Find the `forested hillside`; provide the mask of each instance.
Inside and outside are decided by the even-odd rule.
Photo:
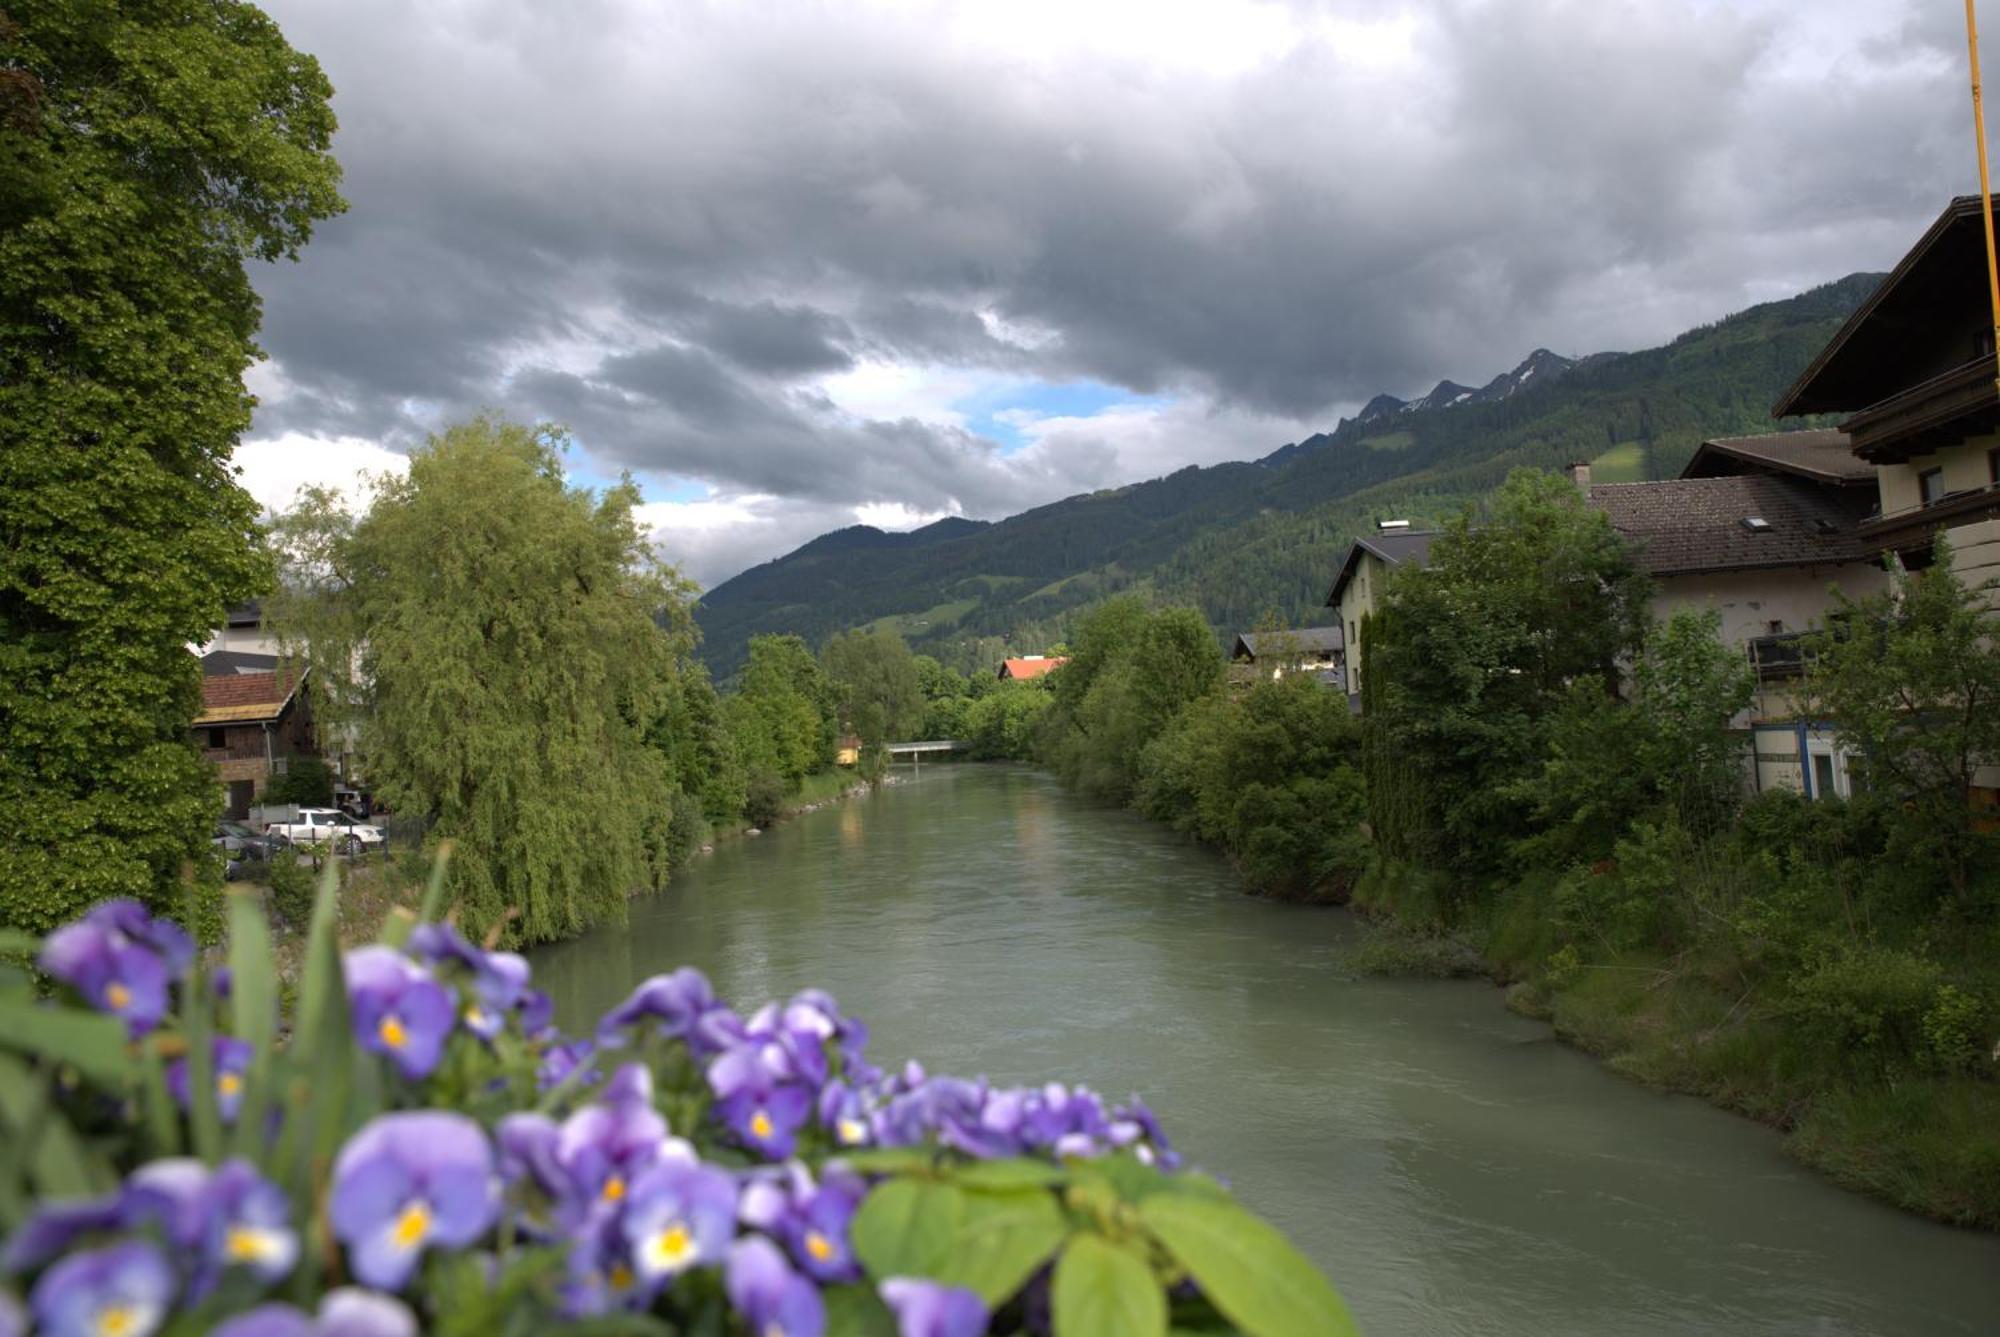
[[[986,666],[1006,647],[1034,650],[1060,638],[1075,611],[1116,591],[1132,590],[1198,606],[1220,632],[1268,617],[1309,620],[1323,601],[1344,544],[1380,516],[1433,519],[1492,489],[1511,468],[1592,460],[1600,482],[1672,477],[1705,437],[1776,429],[1768,407],[1880,279],[1859,273],[1782,302],[1760,305],[1641,353],[1593,355],[1563,366],[1560,375],[1524,379],[1505,397],[1435,405],[1436,393],[1403,408],[1372,412],[1254,461],[1185,469],[1164,478],[1061,501],[991,524],[952,519],[903,535],[858,526],[835,532],[719,585],[700,601],[704,657],[719,677],[736,672],[752,634],[789,631],[816,643],[842,629],[875,624],[894,628],[918,648],[958,667]]]

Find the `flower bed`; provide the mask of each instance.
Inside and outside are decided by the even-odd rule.
[[[1143,1104],[1109,1105],[1084,1088],[1011,1089],[870,1063],[866,1028],[817,990],[742,1017],[689,968],[645,981],[586,1038],[559,1034],[522,957],[478,948],[437,917],[440,875],[417,922],[398,920],[379,945],[337,952],[333,880],[319,889],[295,1013],[281,1019],[265,920],[252,898],[231,897],[229,967],[205,973],[185,932],[128,901],[102,905],[40,944],[11,940],[60,985],[57,1000],[37,999],[25,974],[0,987],[0,1215],[10,1230],[1,1258],[0,1335],[27,1330],[86,1337],[215,1332],[223,1337],[576,1332],[922,1335],[1052,1331],[1060,1337],[1177,1332],[1340,1333],[1353,1330],[1335,1292],[1309,1263],[1209,1177],[1184,1169]]]

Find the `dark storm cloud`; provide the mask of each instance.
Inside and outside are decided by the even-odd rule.
[[[260,413],[259,428],[402,442],[448,415],[489,404],[566,421],[605,463],[830,506],[877,501],[988,514],[1149,469],[1150,458],[1079,439],[1063,452],[1003,459],[992,442],[946,423],[848,412],[822,382],[870,361],[1055,380],[1087,378],[1237,411],[1270,435],[1202,449],[1251,456],[1379,390],[1420,391],[1445,374],[1475,384],[1539,344],[1574,353],[1660,341],[1691,324],[1862,267],[1885,267],[1971,170],[1949,6],[1838,1],[1805,9],[1776,0],[1440,0],[1297,8],[1314,27],[1247,57],[1218,50],[1215,64],[1145,53],[1174,8],[1133,12],[1132,52],[1075,43],[1049,6],[1020,8],[1025,37],[1011,48],[956,29],[945,10],[477,0],[445,8],[368,0],[276,0],[269,6],[294,42],[319,55],[336,85],[352,213],[323,227],[302,264],[269,271],[266,339],[288,388]]]

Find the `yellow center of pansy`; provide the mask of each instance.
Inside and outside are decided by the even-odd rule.
[[[774,1125],[767,1113],[760,1108],[753,1115],[749,1123],[750,1130],[754,1136],[760,1139],[768,1139],[774,1131]]]
[[[95,1328],[98,1337],[131,1337],[140,1330],[140,1314],[136,1308],[125,1304],[112,1304],[100,1311],[96,1317]]]
[[[467,1008],[464,1014],[464,1019],[468,1026],[476,1029],[485,1025],[487,1021],[487,1017],[483,1010],[475,1005]]]
[[[817,1262],[824,1263],[830,1260],[836,1252],[833,1243],[823,1234],[815,1230],[807,1232],[804,1241],[807,1253]]]
[[[842,1142],[848,1145],[857,1145],[865,1139],[867,1131],[866,1126],[860,1121],[849,1117],[838,1120],[836,1131]]]
[[[122,1011],[132,1003],[132,994],[126,986],[114,980],[106,987],[105,994],[106,1002],[113,1011]],[[108,1312],[126,1312],[120,1310]]]
[[[384,1045],[392,1049],[400,1049],[408,1043],[408,1035],[400,1020],[392,1014],[383,1018],[378,1027],[378,1037]]]
[[[409,1203],[398,1216],[393,1227],[392,1240],[399,1249],[409,1250],[420,1245],[428,1235],[432,1219],[428,1205],[420,1201]]]
[[[651,1251],[655,1264],[663,1270],[680,1268],[691,1260],[694,1252],[694,1243],[691,1233],[683,1223],[676,1221],[654,1235],[651,1246]]]
[[[217,1080],[217,1090],[219,1095],[224,1098],[230,1098],[235,1096],[242,1090],[243,1082],[241,1075],[231,1072],[225,1072],[218,1075]]]
[[[634,1284],[635,1278],[630,1268],[623,1263],[614,1263],[607,1276],[608,1285],[615,1293],[627,1290]]]
[[[623,1199],[626,1194],[626,1184],[622,1177],[614,1174],[605,1181],[602,1190],[602,1196],[605,1201],[614,1203]]]
[[[242,1263],[253,1263],[273,1257],[279,1251],[279,1244],[272,1232],[239,1226],[231,1229],[225,1238],[225,1252],[230,1261]]]

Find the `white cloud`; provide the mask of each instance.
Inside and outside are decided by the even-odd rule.
[[[349,506],[364,505],[371,491],[370,476],[405,473],[408,462],[404,455],[374,443],[351,437],[322,438],[292,431],[275,438],[244,440],[232,455],[242,486],[270,513],[288,509],[301,489],[312,485],[342,493]]]

